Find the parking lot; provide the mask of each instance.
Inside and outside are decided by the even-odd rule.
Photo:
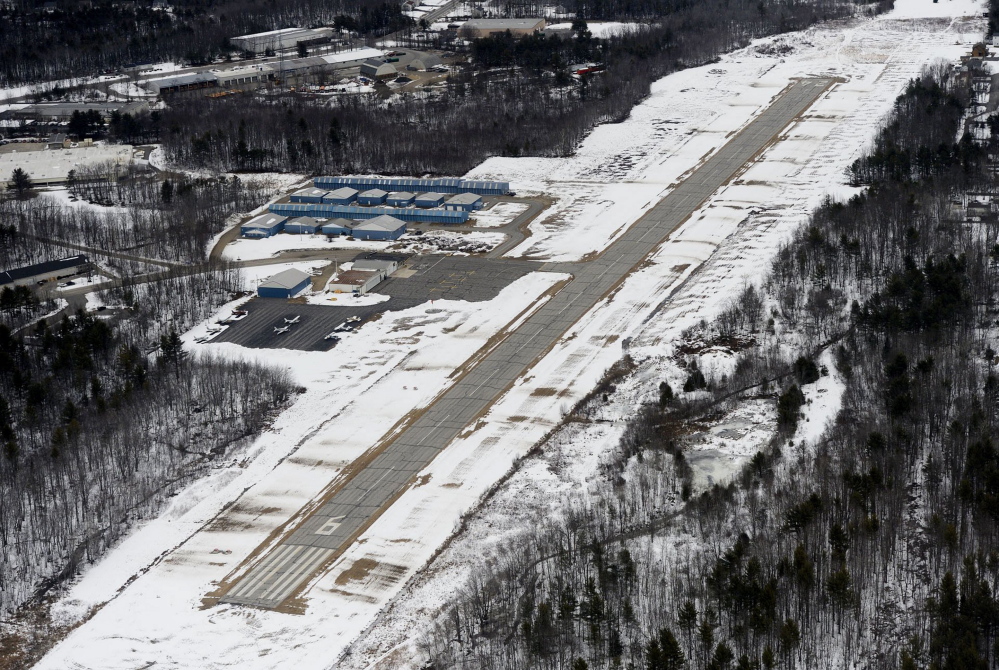
[[[315,351],[329,350],[334,344],[324,338],[348,318],[358,316],[362,323],[375,314],[406,309],[434,300],[462,300],[480,302],[492,299],[504,288],[520,277],[539,268],[540,264],[533,262],[450,256],[422,256],[411,258],[391,277],[375,288],[373,292],[390,296],[390,300],[374,305],[350,307],[350,297],[343,296],[339,305],[320,305],[298,304],[282,299],[255,298],[246,304],[247,316],[233,324],[212,341],[231,342],[251,348],[282,348]],[[301,318],[296,324],[286,324],[284,319]],[[289,325],[288,331],[279,334],[275,329]]]

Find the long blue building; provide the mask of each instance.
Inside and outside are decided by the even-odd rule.
[[[459,224],[467,222],[470,216],[469,211],[454,211],[435,209],[404,209],[384,207],[364,207],[360,206],[306,203],[277,203],[268,206],[271,213],[289,217],[309,216],[315,218],[342,218],[359,220],[375,218],[384,215],[388,215],[404,221],[446,224]]]
[[[314,178],[314,187],[329,190],[346,187],[360,190],[379,189],[387,191],[434,192],[449,194],[470,193],[481,195],[504,195],[510,192],[509,182],[468,180],[457,178],[433,178],[429,179],[346,176],[333,177],[326,176]]]

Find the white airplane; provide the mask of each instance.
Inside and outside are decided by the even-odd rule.
[[[289,331],[291,327],[287,326],[283,326],[285,327],[276,327],[274,328],[274,332],[278,334],[283,334]]]
[[[284,322],[289,325],[298,323],[299,322],[301,317],[297,315],[290,319],[286,318],[284,318]]]

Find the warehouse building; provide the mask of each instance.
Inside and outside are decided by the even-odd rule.
[[[395,240],[402,236],[406,231],[406,223],[394,217],[387,215],[382,215],[371,219],[359,222],[353,226],[352,234],[356,239],[367,240]]]
[[[323,202],[323,198],[328,194],[328,190],[312,187],[308,187],[295,192],[290,195],[290,201],[298,203],[318,203]]]
[[[70,257],[9,270],[0,273],[0,286],[28,286],[66,278],[91,272],[92,268],[86,255],[78,255]]]
[[[143,86],[152,93],[159,94],[177,93],[181,92],[211,88],[216,88],[218,84],[218,79],[215,73],[209,72],[197,72],[171,76],[146,81]]]
[[[149,110],[149,103],[142,101],[134,102],[61,102],[32,104],[9,112],[8,117],[14,119],[34,119],[38,121],[48,121],[59,122],[68,121],[75,112],[86,113],[97,111],[106,121],[115,112],[134,116]]]
[[[260,239],[264,238],[268,238],[278,233],[282,230],[287,217],[270,212],[253,218],[245,223],[241,227],[241,234],[243,237]]]
[[[398,261],[393,259],[384,259],[375,258],[367,259],[355,260],[351,267],[356,270],[373,270],[382,273],[383,279],[388,277],[398,269]]]
[[[356,222],[354,220],[343,218],[336,218],[327,222],[321,226],[321,232],[325,235],[331,236],[336,235],[350,235]]]
[[[416,196],[414,203],[417,207],[426,208],[431,208],[440,207],[443,203],[447,196],[445,194],[433,192],[427,192]]]
[[[284,227],[284,232],[288,234],[315,234],[320,226],[319,222],[314,218],[307,216],[302,216],[286,220]]]
[[[0,156],[0,188],[12,185],[13,170],[20,168],[30,176],[32,187],[66,183],[70,172],[85,166],[101,167],[104,175],[111,179],[115,179],[122,174],[133,159],[133,147],[129,145],[89,145],[72,148],[45,149],[45,145],[8,145]]]
[[[516,37],[522,37],[543,30],[547,24],[543,18],[527,18],[523,19],[473,19],[462,24],[460,32],[463,37],[470,38],[482,38],[497,34],[509,32]]]
[[[407,65],[407,70],[424,71],[443,65],[442,60],[438,56],[431,54],[421,53]]]
[[[276,30],[230,38],[230,43],[244,51],[256,53],[263,53],[269,49],[275,51],[296,48],[299,44],[310,45],[328,42],[332,39],[334,32],[331,28],[308,29],[302,28],[286,28]]]
[[[378,80],[388,79],[397,76],[398,72],[396,68],[393,64],[374,59],[369,59],[360,64],[360,75],[371,79]]]
[[[468,180],[457,178],[433,178],[427,179],[344,176],[336,177],[315,177],[313,185],[319,188],[333,189],[345,186],[361,190],[379,188],[390,191],[433,192],[448,194],[454,194],[467,192],[482,195],[507,195],[510,191],[510,184],[506,182]]]
[[[460,193],[448,199],[443,203],[446,210],[469,211],[479,210],[483,207],[482,197],[476,194],[470,193]]]
[[[301,271],[293,268],[281,272],[273,276],[258,285],[257,292],[258,296],[264,298],[292,298],[311,286],[311,276]]]
[[[382,273],[374,270],[358,270],[352,269],[347,271],[342,272],[327,285],[327,289],[334,292],[345,293],[352,293],[358,295],[362,295],[368,292],[378,285],[383,279]]]
[[[356,199],[359,192],[355,189],[347,187],[341,187],[329,192],[321,198],[321,202],[325,204],[344,205],[348,205]]]
[[[383,215],[388,215],[403,221],[445,224],[459,224],[467,222],[470,217],[469,212],[438,209],[410,209],[386,207],[367,207],[343,205],[302,203],[274,203],[268,209],[273,213],[288,216],[312,216],[316,218],[329,218],[340,217],[361,220],[371,219]]]
[[[395,192],[389,193],[386,199],[386,204],[392,207],[407,207],[413,204],[415,198],[415,194],[407,191],[399,191]]]
[[[362,205],[380,205],[385,203],[386,199],[389,193],[381,189],[370,189],[360,193],[357,198],[358,203]]]

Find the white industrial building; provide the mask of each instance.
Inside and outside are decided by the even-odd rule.
[[[262,53],[269,49],[275,51],[296,48],[298,44],[311,45],[330,41],[334,34],[334,30],[330,28],[309,29],[305,28],[288,28],[234,37],[229,40],[235,46],[245,51],[257,53]]]
[[[20,168],[26,172],[30,178],[33,186],[40,186],[66,183],[70,172],[85,167],[104,165],[108,167],[109,174],[113,177],[132,162],[133,150],[132,145],[94,145],[71,148],[45,149],[43,145],[32,145],[27,151],[21,148],[25,145],[12,144],[5,147],[5,151],[0,154],[0,185],[6,187],[12,184],[12,174],[16,168]]]

